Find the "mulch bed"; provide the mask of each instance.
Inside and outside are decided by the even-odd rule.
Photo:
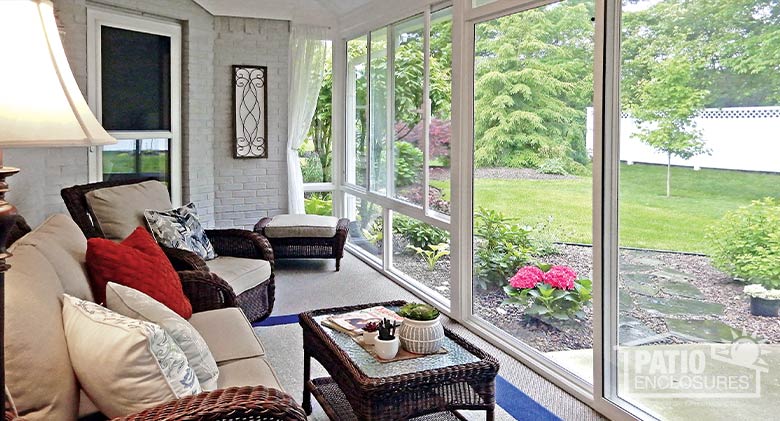
[[[722,314],[712,314],[701,316],[682,316],[682,320],[710,320],[722,322],[737,330],[744,330],[749,334],[755,333],[766,342],[774,344],[780,343],[780,318],[771,318],[752,316],[749,311],[749,299],[741,292],[744,286],[711,266],[707,256],[651,251],[621,250],[621,264],[631,264],[652,262],[659,266],[690,275],[689,283],[702,292],[701,301],[722,304],[724,308]],[[593,347],[592,309],[589,305],[584,310],[586,318],[578,322],[558,323],[554,326],[524,316],[522,307],[502,305],[506,297],[503,291],[497,288],[481,289],[477,287],[474,292],[474,313],[542,352],[584,349],[589,349]],[[415,254],[402,253],[394,255],[394,266],[414,279],[449,298],[450,261],[448,257],[441,259],[433,271],[429,271],[425,263]],[[622,315],[638,322],[652,333],[662,335],[670,333],[666,320],[667,316],[643,309],[636,301],[642,294],[628,289],[621,280],[622,299],[621,304]],[[559,245],[560,253],[546,258],[547,263],[568,265],[583,276],[591,276],[592,250],[591,246]],[[691,341],[672,334],[653,343],[683,343]],[[661,299],[669,298],[668,294],[661,292],[652,296]],[[629,297],[632,302],[625,302]]]

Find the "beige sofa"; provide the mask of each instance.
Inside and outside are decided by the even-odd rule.
[[[87,241],[79,227],[66,215],[55,215],[11,246],[10,270],[6,275],[5,290],[5,358],[6,384],[21,417],[32,420],[67,420],[80,418],[98,412],[97,408],[80,388],[71,364],[64,334],[61,307],[61,295],[66,293],[82,299],[92,300],[84,263]],[[244,314],[238,307],[194,313],[190,322],[203,336],[219,365],[219,389],[243,386],[259,386],[243,395],[268,399],[275,416],[261,419],[305,419],[302,409],[287,395],[279,391],[282,387],[274,371],[265,358],[265,351]],[[242,411],[233,411],[226,419],[241,419]],[[230,413],[223,403],[219,411]]]

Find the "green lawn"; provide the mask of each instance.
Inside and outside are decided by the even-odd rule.
[[[672,168],[672,198],[665,197],[665,167],[648,165],[621,165],[620,193],[620,245],[624,246],[697,252],[707,252],[708,248],[704,235],[708,228],[728,211],[747,204],[752,200],[768,196],[780,197],[780,175],[719,170],[694,171],[689,168]],[[524,223],[532,224],[552,215],[554,227],[560,230],[560,241],[591,243],[592,182],[589,177],[567,180],[515,180],[479,179],[475,181],[475,205],[498,210]],[[449,190],[448,183],[436,181],[430,184]]]
[[[135,165],[135,157],[134,153],[119,151],[103,151],[103,167],[104,173],[132,173],[136,172]],[[140,173],[157,173],[164,174],[167,172],[168,158],[168,153],[164,151],[159,151],[151,152],[145,151],[141,153],[141,164]]]

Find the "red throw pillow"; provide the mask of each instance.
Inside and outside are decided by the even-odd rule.
[[[142,227],[138,227],[133,233],[120,243],[100,238],[89,238],[86,256],[86,264],[90,277],[90,281],[95,300],[99,303],[104,303],[106,286],[109,281],[142,291],[186,319],[192,316],[192,305],[184,294],[178,274],[162,250],[150,234]]]

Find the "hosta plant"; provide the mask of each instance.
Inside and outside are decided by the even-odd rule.
[[[442,258],[450,254],[449,245],[448,243],[441,243],[439,244],[429,245],[427,250],[422,248],[409,245],[406,247],[415,251],[426,263],[429,271],[433,271],[438,261]]]
[[[592,281],[587,279],[579,279],[574,271],[566,266],[553,266],[544,264],[536,266],[525,266],[519,269],[515,275],[509,279],[509,285],[503,288],[509,298],[504,303],[526,306],[525,315],[543,319],[567,320],[586,317],[582,308],[590,303],[592,296]]]

